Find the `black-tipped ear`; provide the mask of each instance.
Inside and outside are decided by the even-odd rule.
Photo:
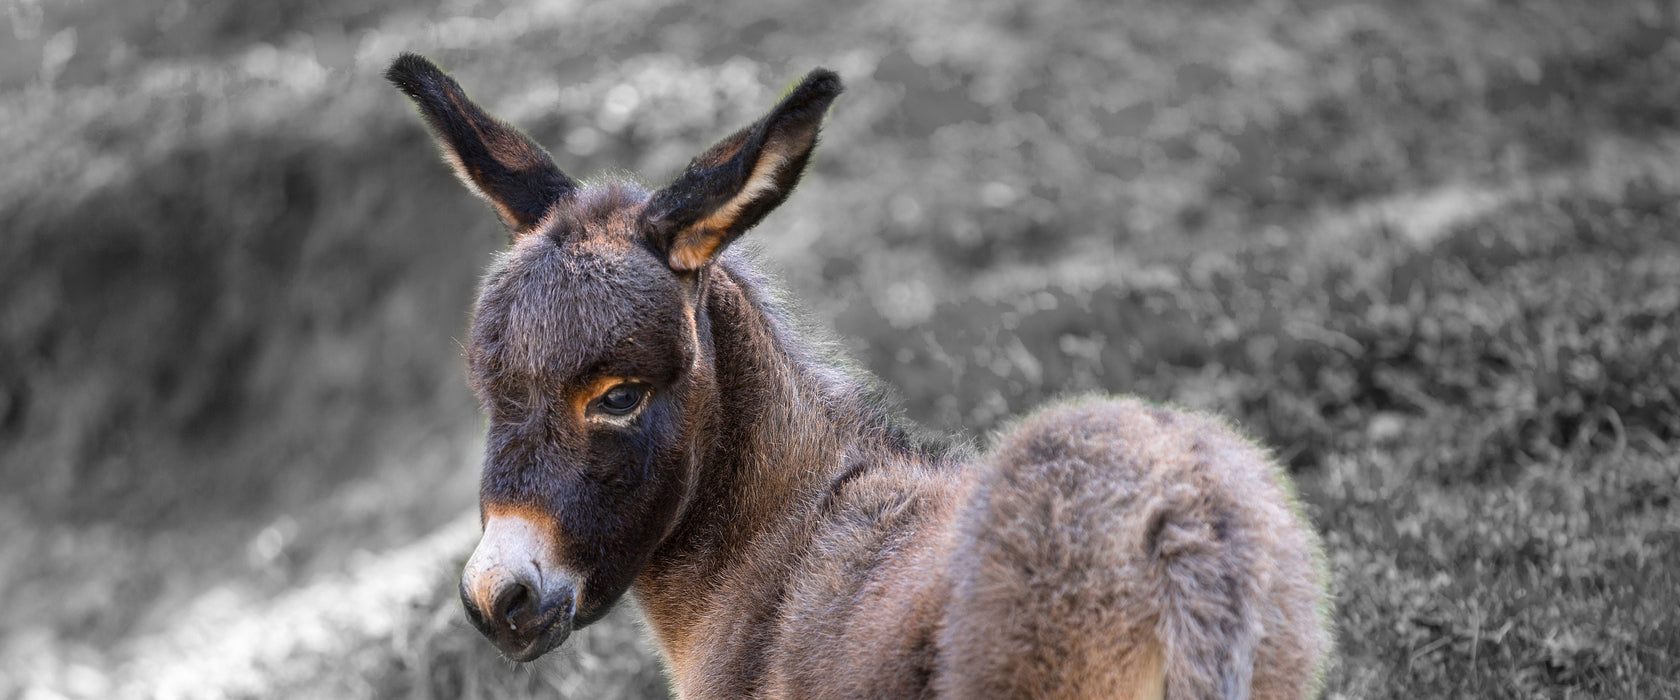
[[[698,157],[669,185],[653,195],[643,213],[643,226],[656,247],[664,251],[669,265],[680,272],[699,269],[786,199],[800,178],[814,148],[826,110],[843,89],[839,76],[830,70],[814,69],[761,120],[716,144]]]
[[[556,167],[548,153],[520,131],[494,118],[467,98],[459,84],[423,57],[406,52],[394,61],[386,73],[387,79],[415,102],[459,178],[474,192],[490,202],[515,237],[531,231],[561,198],[576,188],[577,184]]]

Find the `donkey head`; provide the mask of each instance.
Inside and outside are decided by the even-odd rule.
[[[415,102],[459,178],[493,207],[512,233],[512,244],[495,262],[483,283],[466,352],[472,386],[490,418],[481,486],[482,539],[462,574],[461,595],[470,620],[506,654],[519,662],[535,659],[605,613],[630,585],[686,511],[697,484],[697,462],[718,392],[703,300],[706,274],[721,251],[786,198],[809,160],[826,109],[843,88],[834,72],[814,70],[763,118],[702,153],[668,186],[652,192],[627,182],[580,183],[561,172],[540,145],[470,102],[457,83],[424,58],[406,53],[391,66],[386,77]]]

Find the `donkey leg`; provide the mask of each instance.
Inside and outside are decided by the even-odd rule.
[[[1317,664],[1328,646],[1321,609],[1323,576],[1315,536],[1297,514],[1286,478],[1262,452],[1218,420],[1130,401],[1076,403],[1032,415],[994,447],[978,474],[974,499],[959,518],[953,594],[941,640],[939,690],[950,697],[1150,697],[1189,698],[1304,697],[1316,692]]]

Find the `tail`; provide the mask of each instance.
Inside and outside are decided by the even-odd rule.
[[[1253,605],[1262,594],[1254,574],[1253,549],[1226,509],[1214,504],[1198,503],[1194,496],[1170,493],[1139,506],[1142,512],[1127,516],[1144,518],[1146,525],[1141,544],[1144,560],[1143,571],[1157,616],[1154,633],[1165,663],[1163,671],[1171,697],[1243,699],[1250,697],[1253,672],[1262,628]]]
[[[1218,420],[1128,401],[1071,405],[1035,414],[999,442],[976,477],[975,495],[958,523],[952,597],[941,642],[940,690],[956,696],[1190,698],[1307,697],[1316,692],[1318,666],[1328,645],[1320,612],[1323,574],[1316,557],[1316,537],[1294,511],[1286,479],[1263,453]]]

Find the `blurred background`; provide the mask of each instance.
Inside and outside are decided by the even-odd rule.
[[[573,175],[636,172],[657,185],[713,140],[748,122],[813,65],[836,68],[848,82],[803,188],[748,238],[812,320],[893,388],[912,419],[984,445],[986,431],[1058,394],[1122,391],[1223,412],[1282,454],[1330,548],[1341,653],[1329,676],[1329,697],[1555,696],[1680,697],[1680,282],[1680,13],[1670,1],[1420,0],[1415,2],[944,0],[845,3],[528,0],[0,0],[0,603],[0,697],[663,697],[666,685],[632,610],[624,609],[531,666],[507,664],[462,621],[454,581],[477,535],[475,479],[482,422],[466,389],[459,347],[479,272],[505,239],[492,214],[452,179],[408,103],[379,76],[400,50],[431,56],[492,111],[530,132]]]

